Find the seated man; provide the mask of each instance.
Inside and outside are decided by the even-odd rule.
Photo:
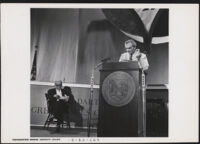
[[[126,52],[121,55],[119,61],[120,62],[136,61],[138,61],[138,64],[141,69],[145,71],[146,70],[148,69],[149,65],[146,55],[143,53],[141,53],[139,49],[136,49],[137,45],[135,41],[131,39],[132,40],[129,40],[125,41],[125,48]]]
[[[54,116],[57,120],[57,127],[56,131],[59,131],[60,129],[60,124],[64,123],[63,122],[63,115],[64,113],[68,113],[68,104],[69,96],[67,94],[66,89],[65,91],[62,87],[62,81],[56,81],[55,84],[55,88],[48,90],[48,93],[51,104],[53,108],[52,111]]]

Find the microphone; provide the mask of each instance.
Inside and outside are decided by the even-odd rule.
[[[106,62],[112,58],[108,57],[103,59],[100,61],[104,63],[105,62]]]
[[[96,69],[104,63],[111,59],[112,58],[109,57],[102,59],[100,63],[96,65],[97,66],[93,69]]]

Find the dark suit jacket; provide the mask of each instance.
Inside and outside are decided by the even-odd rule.
[[[53,96],[56,94],[56,88],[54,88],[49,90],[48,91],[49,99],[51,100],[55,100],[57,99]],[[67,94],[66,90],[62,89],[61,90],[62,96],[68,95]]]
[[[76,101],[73,94],[72,93],[71,88],[67,86],[65,86],[64,89],[66,90],[67,94],[69,97],[69,102],[68,100],[69,106],[69,111],[70,117],[70,121],[75,122],[75,125],[78,126],[82,126],[83,124],[83,120],[81,112],[83,110],[83,106],[82,106],[77,102]]]
[[[67,86],[66,86],[61,90],[63,97],[65,94],[70,97],[69,98],[68,102],[65,102],[66,105],[67,103],[67,109],[68,111],[66,112],[73,116],[71,117],[70,115],[70,121],[72,121],[76,123],[76,125],[81,126],[82,126],[82,122],[83,122],[82,116],[80,112],[80,110],[83,110],[83,107],[78,103],[76,101],[73,94],[72,93],[71,88]],[[50,107],[48,109],[50,113],[54,114],[58,111],[57,110],[54,106],[55,106],[57,102],[56,98],[52,97],[56,94],[56,89],[54,88],[49,90],[47,91],[49,92],[47,92],[49,96],[50,102],[49,100]],[[65,105],[63,109],[66,109]],[[59,104],[60,106],[60,103]]]
[[[55,88],[48,90],[48,93],[47,91],[49,100],[49,105],[48,109],[49,113],[55,114],[58,113],[64,113],[62,112],[67,111],[68,107],[68,102],[60,101],[58,104],[57,98],[54,97],[54,96],[56,93],[56,88]],[[67,90],[61,89],[62,96],[64,96],[68,95],[66,91]]]

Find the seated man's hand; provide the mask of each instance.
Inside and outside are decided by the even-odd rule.
[[[68,102],[69,98],[69,96],[65,95],[65,97],[60,98],[66,102]]]
[[[65,99],[66,102],[70,101],[69,100],[69,96],[66,96]]]
[[[141,54],[140,54],[136,56],[138,60],[141,58]]]
[[[56,94],[54,96],[56,99],[60,99],[60,96]]]

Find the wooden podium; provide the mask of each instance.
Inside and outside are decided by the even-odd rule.
[[[142,72],[139,67],[137,62],[111,62],[102,64],[102,68],[100,71],[100,88],[99,95],[100,93],[99,102],[99,113],[98,120],[97,137],[135,137],[144,136],[145,130],[145,110],[144,103],[146,99],[145,97],[145,93],[142,92]]]

